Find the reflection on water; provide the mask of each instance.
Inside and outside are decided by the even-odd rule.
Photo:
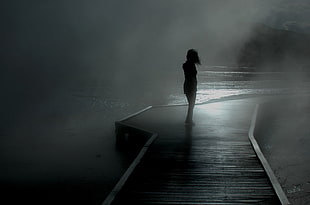
[[[214,66],[207,66],[198,70],[198,87],[196,103],[205,103],[211,100],[220,99],[231,97],[244,97],[256,95],[272,95],[295,94],[307,94],[310,87],[310,72],[292,72],[288,73],[282,72],[254,72],[252,68],[241,68],[220,66],[222,67]],[[182,94],[178,95],[171,95],[169,100],[171,104],[183,104],[187,102]],[[219,72],[215,70],[219,68]]]

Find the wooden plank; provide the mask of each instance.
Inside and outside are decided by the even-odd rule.
[[[262,205],[273,204],[280,204],[266,173],[255,153],[247,136],[248,131],[247,127],[250,118],[242,114],[244,106],[233,107],[226,103],[225,109],[213,112],[208,108],[197,113],[197,118],[207,119],[190,130],[182,125],[174,123],[180,120],[180,113],[185,108],[181,106],[173,107],[156,107],[148,110],[127,120],[126,123],[131,124],[135,127],[142,127],[147,130],[158,131],[159,138],[148,149],[140,163],[135,166],[135,171],[127,178],[126,183],[118,192],[112,204],[249,204],[253,203]],[[216,114],[220,111],[222,115]]]

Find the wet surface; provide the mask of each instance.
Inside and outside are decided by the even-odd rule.
[[[138,204],[156,203],[161,204],[204,204],[208,203],[225,204],[255,203],[266,204],[278,204],[277,199],[268,178],[255,153],[248,138],[248,132],[253,109],[255,104],[253,100],[233,100],[196,106],[194,115],[195,127],[184,126],[186,111],[186,106],[164,107],[155,107],[124,122],[128,124],[158,133],[158,138],[152,145],[142,161],[138,166],[116,199],[114,204],[125,204],[129,203]]]

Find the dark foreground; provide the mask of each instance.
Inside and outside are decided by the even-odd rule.
[[[71,121],[64,117],[62,118],[57,115],[50,119],[46,117],[34,122],[30,120],[22,123],[23,127],[16,129],[6,135],[0,136],[0,185],[1,191],[0,204],[8,204],[13,205],[17,204],[48,205],[52,204],[63,205],[86,205],[100,205],[107,195],[135,157],[140,149],[140,147],[119,147],[115,145],[115,137],[113,124],[111,122],[111,131],[104,131],[109,129],[104,129],[108,121],[102,117],[103,113],[99,112],[95,115],[89,115],[77,113]]]

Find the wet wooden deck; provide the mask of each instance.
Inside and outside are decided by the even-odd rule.
[[[112,204],[230,204],[281,204],[262,165],[257,157],[249,140],[248,135],[252,114],[255,104],[249,100],[236,100],[195,106],[194,118],[196,125],[193,127],[185,126],[184,121],[186,113],[186,106],[155,107],[128,119],[122,122],[133,127],[142,128],[151,132],[158,133],[158,137],[151,145],[141,161],[136,167],[122,188],[117,194]]]

